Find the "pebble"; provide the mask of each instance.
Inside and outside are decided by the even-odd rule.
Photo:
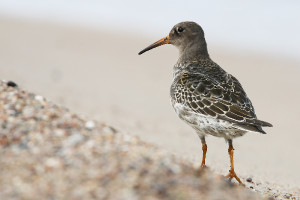
[[[60,137],[64,136],[65,134],[65,130],[61,129],[56,129],[54,132],[56,133],[54,134]]]
[[[61,161],[60,163],[59,159],[55,158],[49,158],[45,161],[45,165],[50,168],[59,168],[61,165]]]
[[[95,122],[93,121],[87,121],[85,124],[85,128],[89,130],[93,130],[95,127]]]
[[[8,81],[7,84],[7,86],[12,87],[17,87],[17,84],[12,81]]]
[[[34,114],[34,108],[29,106],[25,106],[23,109],[23,113],[24,117],[28,118],[33,116]]]
[[[35,100],[40,101],[38,102],[43,103],[44,101],[44,97],[39,95],[35,95]]]
[[[250,183],[252,182],[252,178],[250,177],[249,177],[245,180]]]
[[[78,144],[82,141],[83,141],[84,137],[84,136],[78,133],[74,134],[73,134],[68,137],[65,141],[64,144],[66,147],[70,147],[74,146]]]

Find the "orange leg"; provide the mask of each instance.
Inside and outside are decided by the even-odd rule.
[[[205,168],[206,167],[205,162],[207,150],[207,147],[206,142],[204,137],[200,137],[202,144],[202,149],[203,155],[202,159],[201,168]]]
[[[228,152],[230,157],[231,166],[231,170],[230,168],[229,173],[226,177],[230,179],[230,181],[233,177],[234,178],[241,184],[243,184],[236,174],[234,170],[234,162],[233,155],[234,149],[232,144],[232,140],[228,140],[229,144]]]
[[[202,158],[201,168],[202,168],[206,167],[205,162],[207,149],[207,145],[206,144],[202,144],[203,157]]]

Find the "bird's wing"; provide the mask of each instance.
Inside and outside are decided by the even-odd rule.
[[[244,129],[252,131],[264,133],[260,126],[272,126],[271,124],[261,121],[256,118],[255,112],[251,102],[247,96],[238,80],[231,75],[227,75],[222,82],[215,81],[211,79],[203,74],[194,74],[184,73],[180,76],[179,76],[172,87],[172,94],[173,98],[177,103],[181,103],[188,107],[197,113],[214,117],[230,122]]]

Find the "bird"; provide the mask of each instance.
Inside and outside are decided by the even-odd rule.
[[[177,24],[173,27],[167,36],[150,45],[138,53],[140,55],[154,48],[167,44],[171,44],[179,49],[179,57],[177,62],[173,68],[173,80],[170,90],[170,97],[172,105],[179,118],[188,124],[195,130],[201,141],[202,145],[202,155],[201,170],[206,168],[205,160],[207,151],[206,136],[210,135],[223,138],[228,144],[228,151],[231,166],[227,178],[231,181],[234,177],[238,183],[243,184],[239,177],[235,174],[233,152],[234,154],[233,139],[242,136],[246,133],[256,133],[267,134],[261,127],[273,127],[270,123],[257,119],[254,108],[251,102],[239,81],[232,75],[228,73],[210,58],[204,32],[201,26],[194,22],[190,21],[185,21]]]

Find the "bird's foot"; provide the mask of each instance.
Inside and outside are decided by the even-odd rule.
[[[204,171],[209,168],[204,164],[201,164],[200,169],[199,170]]]
[[[208,168],[205,164],[201,164],[201,166],[197,168],[196,173],[198,175],[200,175],[206,173],[209,168],[209,166]]]
[[[244,185],[234,171],[235,170],[229,170],[229,174],[225,177],[228,178],[230,179],[228,180],[232,180],[234,177],[239,183],[239,184],[244,186]]]
[[[200,168],[203,169],[208,169],[209,168],[206,164],[202,162]]]

